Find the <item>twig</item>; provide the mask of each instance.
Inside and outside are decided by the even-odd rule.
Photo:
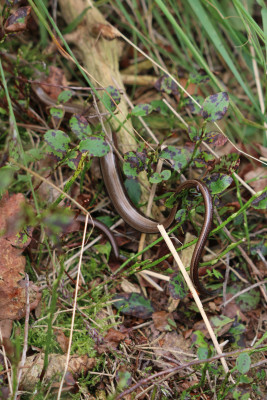
[[[70,334],[69,339],[68,350],[67,352],[65,366],[62,378],[60,384],[58,393],[57,398],[57,400],[60,400],[62,390],[64,382],[65,376],[67,372],[70,355],[72,341],[74,326],[76,310],[77,301],[79,288],[79,282],[81,267],[83,252],[87,229],[88,221],[88,214],[86,214],[83,236],[82,244],[81,253],[79,261],[77,276],[76,281],[75,292],[73,304],[73,308],[71,326]]]
[[[222,351],[209,321],[199,297],[187,273],[185,268],[168,235],[163,225],[158,225],[158,228],[174,258],[179,267],[188,286],[193,296],[197,306],[206,325],[208,331],[213,343],[216,350],[218,354],[222,354]],[[223,366],[225,373],[229,373],[229,369],[226,362],[224,358],[221,358],[221,362]]]
[[[162,292],[163,290],[156,282],[144,273],[144,271],[142,271],[138,273],[139,275],[149,283],[157,290]]]
[[[25,314],[24,335],[24,341],[21,359],[18,369],[17,380],[16,388],[14,394],[14,400],[16,400],[18,395],[18,390],[21,377],[23,368],[25,364],[26,360],[26,355],[28,347],[28,341],[29,323],[30,309],[29,288],[29,278],[28,274],[25,274],[25,293],[26,297]]]

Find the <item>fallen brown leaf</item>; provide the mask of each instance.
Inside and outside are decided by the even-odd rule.
[[[154,312],[152,315],[152,316],[154,323],[156,329],[162,332],[171,331],[175,329],[176,324],[174,321],[173,315],[164,311],[160,311],[158,312]],[[171,320],[171,324],[170,322]]]
[[[32,229],[30,227],[27,233],[18,230],[25,203],[24,195],[20,194],[15,194],[11,196],[5,194],[0,202],[0,231],[2,235],[0,238],[0,274],[1,278],[0,283],[0,320],[2,320],[2,327],[9,326],[10,332],[10,323],[3,320],[19,320],[25,316],[25,282],[23,279],[26,261],[24,256],[21,255],[24,248],[27,247],[31,240]],[[30,304],[30,309],[33,310],[38,304],[41,298],[38,287],[31,282],[29,286]],[[8,334],[7,329],[3,333]]]

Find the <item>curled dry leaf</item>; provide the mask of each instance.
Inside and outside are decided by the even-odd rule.
[[[101,354],[106,351],[110,351],[112,349],[116,350],[121,341],[123,341],[128,335],[119,331],[114,329],[115,328],[110,328],[104,338],[104,343],[96,347],[99,354]]]
[[[27,232],[18,230],[20,219],[21,221],[22,211],[25,204],[25,200],[23,194],[15,194],[11,196],[4,195],[0,203],[0,231],[2,235],[0,238],[0,274],[1,278],[0,283],[0,321],[9,320],[7,323],[10,327],[10,320],[19,320],[25,316],[25,282],[23,279],[26,261],[24,256],[21,255],[24,248],[28,246],[31,240],[32,229],[28,227]],[[30,304],[30,309],[32,310],[37,307],[41,297],[37,287],[31,281],[29,286]]]
[[[50,66],[49,71],[49,75],[47,79],[43,81],[43,83],[41,86],[44,91],[53,99],[57,99],[60,93],[64,90],[61,86],[67,86],[67,80],[62,69],[58,68],[54,66]]]
[[[154,323],[156,329],[162,332],[171,331],[175,329],[176,328],[176,324],[174,320],[173,315],[164,311],[153,312],[152,316]]]
[[[118,33],[117,29],[112,26],[107,24],[98,23],[94,25],[93,24],[92,31],[93,35],[97,37],[100,36],[107,40],[112,40],[120,36],[119,31]]]
[[[38,354],[27,357],[25,365],[23,369],[21,381],[21,387],[25,390],[31,391],[37,383],[39,381],[41,372],[42,372],[44,359],[44,354]],[[48,366],[43,382],[58,383],[64,371],[66,360],[66,355],[52,354],[49,357]],[[76,379],[81,373],[86,374],[90,370],[96,365],[96,361],[94,358],[90,358],[86,355],[81,356],[73,355],[70,358],[68,366],[68,372],[72,374]],[[67,380],[66,384],[68,385],[71,380],[67,374]]]
[[[16,10],[6,21],[4,28],[6,33],[13,33],[20,32],[24,31],[27,27],[27,25],[30,15],[31,11],[31,7],[29,6],[24,6],[26,7],[21,7]]]
[[[55,327],[54,331],[56,338],[57,342],[58,342],[60,347],[63,352],[63,353],[67,353],[69,343],[69,339],[64,333],[62,329],[56,328]]]

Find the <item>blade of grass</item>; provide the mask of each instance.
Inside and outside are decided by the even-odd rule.
[[[199,0],[188,0],[188,4],[189,3],[196,16],[202,25],[210,39],[226,63],[240,85],[243,89],[254,106],[259,111],[259,107],[250,89],[245,83],[242,78],[239,72],[233,62],[231,57],[228,53],[218,32],[211,21],[205,10],[202,6]]]

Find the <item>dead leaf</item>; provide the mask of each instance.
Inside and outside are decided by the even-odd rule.
[[[66,353],[68,349],[69,342],[69,338],[65,335],[62,329],[55,328],[54,331],[56,338],[57,342],[58,342],[60,347],[64,354],[65,353]]]
[[[164,311],[160,311],[158,312],[154,312],[152,315],[152,316],[154,323],[156,329],[162,332],[169,331],[176,329],[176,324],[174,320],[173,315]]]
[[[27,24],[30,16],[31,11],[31,7],[29,6],[24,6],[26,7],[21,7],[16,10],[6,21],[4,28],[6,33],[15,33],[23,31],[27,28]]]
[[[133,293],[133,292],[137,293],[141,293],[141,290],[139,286],[128,281],[129,280],[123,279],[121,285],[122,290],[126,293]]]
[[[112,26],[107,24],[98,23],[92,26],[92,32],[94,36],[99,37],[101,36],[102,37],[107,40],[112,40],[120,36],[120,35],[117,30],[117,29]]]
[[[31,391],[39,380],[43,367],[44,358],[44,354],[38,354],[27,357],[25,365],[23,369],[21,381],[21,387],[25,390]],[[47,382],[52,383],[58,383],[63,372],[65,367],[66,359],[65,355],[54,354],[50,354],[49,357],[48,367],[44,377],[43,383]],[[86,355],[81,356],[73,355],[70,359],[68,367],[68,371],[76,378],[81,374],[86,374],[87,371],[91,370],[95,367],[96,363],[95,358],[90,358]],[[70,377],[67,376],[67,385],[70,381]]]
[[[45,92],[53,99],[57,99],[59,94],[63,91],[62,86],[66,86],[67,88],[68,83],[63,70],[54,66],[50,66],[49,71],[49,75],[47,79],[42,82],[44,83],[40,85]]]
[[[115,328],[110,328],[112,329],[109,329],[107,334],[104,338],[104,342],[107,344],[109,344],[113,349],[117,348],[118,344],[122,341],[127,337],[127,334],[126,334],[114,329]]]
[[[21,255],[24,248],[30,243],[32,230],[33,229],[29,228],[29,233],[25,235],[25,233],[17,230],[19,225],[18,222],[20,219],[25,201],[23,194],[15,194],[11,196],[5,194],[0,203],[0,232],[3,233],[0,239],[0,320],[19,320],[25,316],[25,282],[23,278],[25,270],[25,257]],[[37,286],[30,282],[29,288],[30,302],[30,306],[31,310],[35,308],[40,301],[41,295]]]
[[[162,340],[158,342],[161,348],[153,349],[156,355],[164,360],[164,364],[162,363],[159,364],[160,367],[164,369],[174,365],[170,361],[163,357],[165,356],[177,360],[181,363],[188,361],[188,353],[191,353],[190,348],[190,341],[185,339],[181,334],[179,334],[175,331],[169,332],[165,334]]]
[[[257,168],[252,170],[245,174],[244,178],[246,181],[254,179],[256,180],[254,181],[249,182],[250,186],[257,192],[263,190],[267,185],[266,170],[267,169],[263,167],[259,167]]]

